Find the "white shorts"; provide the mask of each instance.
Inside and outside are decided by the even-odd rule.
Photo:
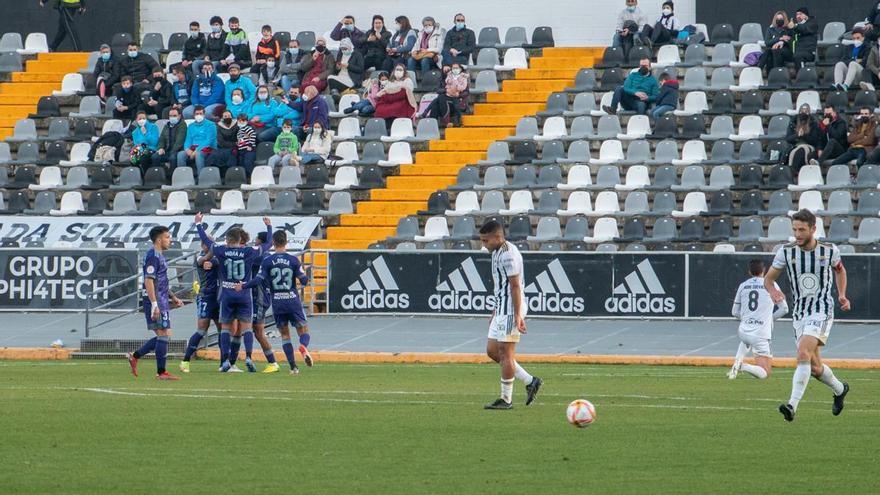
[[[812,336],[819,340],[819,345],[825,345],[830,334],[831,328],[833,324],[833,317],[824,315],[813,315],[800,320],[793,321],[795,333],[796,342],[799,342],[802,336]]]
[[[494,315],[489,323],[488,339],[493,339],[499,342],[519,342],[521,335],[516,326],[515,316],[510,315]]]
[[[770,339],[761,338],[747,333],[739,332],[739,336],[741,341],[746,344],[749,345],[752,353],[756,357],[763,357],[772,358],[771,343]]]

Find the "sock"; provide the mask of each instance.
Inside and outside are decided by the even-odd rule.
[[[245,349],[247,359],[251,359],[253,350],[254,338],[254,334],[252,330],[248,330],[243,333],[243,341]]]
[[[292,344],[291,339],[282,339],[282,345],[283,351],[292,370],[295,365],[294,349]]]
[[[310,339],[310,335],[309,333],[305,333],[299,336],[299,341],[301,345],[307,348],[309,345]]]
[[[230,347],[230,352],[228,360],[232,366],[234,365],[237,359],[240,350],[241,344],[241,340],[242,340],[241,336],[232,337]]]
[[[830,387],[835,395],[839,395],[843,393],[844,387],[842,382],[839,379],[838,380],[829,366],[823,364],[823,371],[821,375],[817,379]]]
[[[502,378],[501,381],[501,398],[508,403],[512,403],[512,397],[513,385],[515,378],[506,379]]]
[[[165,372],[166,360],[168,346],[170,340],[168,336],[161,336],[156,338],[155,348],[156,356],[157,374],[161,374]]]
[[[735,358],[735,361],[738,362],[742,361],[744,358],[749,349],[749,346],[743,342],[740,342],[739,345]]]
[[[156,344],[157,338],[153,337],[144,343],[138,350],[133,353],[133,356],[137,359],[139,359],[145,355],[150,353],[156,348]]]
[[[530,385],[533,380],[533,376],[529,374],[526,370],[519,365],[518,362],[515,362],[515,378],[520,380],[526,385]]]
[[[797,366],[794,373],[792,381],[792,390],[789,404],[796,410],[799,402],[802,398],[806,389],[811,373],[811,367],[810,362],[798,362]]]
[[[206,330],[197,330],[190,338],[188,342],[186,351],[183,361],[189,361],[194,353],[195,353],[201,340],[204,338],[207,332]]]
[[[267,347],[269,348],[263,348],[262,350],[269,364],[274,364],[276,361],[274,354],[274,352],[271,346]]]
[[[220,334],[220,338],[221,364],[226,362],[229,358],[230,347],[231,343],[231,336],[230,331],[226,329],[222,329]]]
[[[746,363],[742,363],[741,370],[756,377],[756,378],[763,379],[767,378],[767,373],[765,369],[759,366]]]

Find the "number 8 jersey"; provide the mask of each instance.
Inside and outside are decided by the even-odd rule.
[[[741,284],[738,289],[734,301],[732,312],[733,316],[740,318],[739,332],[760,339],[771,339],[773,320],[785,314],[788,310],[787,305],[784,301],[780,303],[778,311],[774,314],[774,304],[768,292],[764,287],[764,277],[752,277]],[[780,287],[775,283],[777,290]]]

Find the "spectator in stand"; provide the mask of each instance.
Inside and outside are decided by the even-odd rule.
[[[200,60],[193,61],[193,73],[201,73],[201,65],[207,62],[213,64],[216,72],[220,70],[220,62],[224,57],[224,52],[226,48],[226,37],[228,33],[223,28],[223,20],[218,16],[214,16],[210,19],[211,33],[207,35],[206,40],[204,57]]]
[[[173,72],[176,80],[172,85],[171,91],[172,105],[182,112],[182,109],[191,105],[191,100],[190,89],[191,85],[188,80],[188,75],[186,70],[181,65],[174,65]],[[166,115],[163,115],[163,118],[168,118],[168,109],[165,110]]]
[[[375,70],[383,68],[387,55],[388,44],[392,34],[386,29],[383,16],[374,14],[372,22],[372,28],[369,32],[365,33],[365,38],[363,43],[364,59],[364,67],[368,69],[372,68]]]
[[[252,63],[251,52],[247,33],[240,27],[240,23],[238,17],[229,17],[229,24],[230,30],[226,35],[222,57],[219,62],[221,71],[227,71],[234,64],[238,65],[240,69],[246,69],[251,67]]]
[[[819,160],[826,164],[830,165],[833,160],[845,152],[849,146],[847,140],[847,122],[839,116],[837,109],[832,106],[826,104],[823,110],[823,119],[818,122],[818,126],[822,134],[822,142],[824,146],[817,154]]]
[[[172,106],[168,111],[168,122],[163,128],[160,134],[156,152],[151,156],[152,166],[164,166],[165,163],[169,163],[172,170],[177,166],[177,159],[178,155],[183,149],[185,143],[187,132],[187,125],[181,117],[180,109]]]
[[[386,52],[387,56],[383,64],[382,69],[386,72],[390,72],[396,64],[407,64],[407,59],[412,50],[415,45],[417,37],[416,31],[412,29],[409,19],[405,16],[399,16],[395,18],[396,28],[396,32],[391,38]]]
[[[226,105],[226,109],[230,111],[232,115],[249,114],[250,108],[253,100],[247,100],[242,89],[240,88],[235,88],[230,96],[230,100]]]
[[[413,83],[402,64],[398,64],[394,69],[385,87],[377,94],[376,107],[374,115],[377,118],[382,118],[386,120],[386,124],[389,130],[394,118],[410,118],[414,116],[417,106],[413,91]]]
[[[612,115],[616,114],[618,103],[624,109],[642,115],[646,114],[649,105],[657,99],[660,90],[658,80],[652,75],[650,59],[646,58],[640,60],[638,70],[629,74],[623,85],[614,90],[611,105],[602,106],[605,112]]]
[[[206,159],[217,146],[217,127],[215,123],[207,119],[205,115],[205,108],[199,105],[195,107],[194,114],[194,122],[188,126],[183,150],[178,153],[177,160],[178,166],[185,166],[194,161],[197,174],[204,168]]]
[[[336,60],[332,53],[326,49],[326,40],[322,37],[317,38],[315,50],[310,56],[304,57],[301,68],[304,74],[301,84],[301,93],[305,94],[305,91],[308,86],[314,86],[318,92],[323,92],[327,87],[327,78],[334,73],[336,66]]]
[[[788,28],[791,32],[793,37],[794,57],[795,67],[799,69],[804,66],[807,62],[814,62],[816,54],[819,28],[817,21],[809,16],[809,12],[807,7],[801,7],[796,11],[795,18],[789,21]]]
[[[846,51],[842,60],[837,62],[834,67],[834,82],[832,89],[847,91],[861,75],[867,63],[868,56],[872,48],[865,42],[864,35],[864,31],[857,27],[852,33],[852,44],[851,49]]]
[[[113,118],[122,120],[125,123],[130,122],[135,116],[141,101],[140,95],[135,91],[132,77],[128,75],[124,75],[114,91],[114,95],[116,99],[115,105],[113,111]]]
[[[618,15],[615,33],[612,42],[612,46],[622,48],[624,52],[624,57],[627,57],[629,52],[633,46],[637,37],[641,38],[641,31],[643,27],[648,25],[648,19],[638,6],[638,0],[626,0],[626,6]]]
[[[880,2],[873,1],[864,20],[865,37],[867,41],[877,41],[878,37],[878,27],[880,27]]]
[[[671,78],[670,73],[664,72],[660,75],[659,82],[660,86],[659,93],[656,99],[655,106],[651,113],[651,117],[655,121],[667,113],[674,111],[678,107],[679,99],[679,80]]]
[[[261,31],[262,37],[257,46],[253,71],[259,73],[263,83],[268,84],[275,80],[277,69],[281,56],[281,48],[279,43],[273,36],[271,25],[263,25]]]
[[[185,41],[182,53],[182,60],[181,65],[188,70],[192,70],[192,66],[195,61],[204,59],[206,51],[206,47],[207,41],[204,34],[200,30],[200,24],[196,21],[192,21],[189,26],[188,39]]]
[[[357,111],[359,115],[365,117],[370,116],[374,113],[378,93],[384,88],[388,80],[388,74],[383,71],[377,74],[378,77],[367,79],[363,82],[363,91],[361,99],[357,103],[353,103],[349,108],[343,109],[343,113],[350,114]]]
[[[293,123],[289,120],[284,120],[282,124],[282,132],[276,138],[274,146],[274,155],[268,159],[268,166],[274,170],[275,166],[280,162],[282,167],[291,165],[295,166],[299,165],[299,157],[297,154],[299,150],[299,142],[297,137],[293,132]]]
[[[354,47],[361,50],[364,40],[364,32],[355,26],[355,18],[351,15],[346,15],[333,29],[330,35],[331,39],[335,41],[341,41],[347,38],[351,40]]]
[[[93,74],[95,78],[98,96],[104,101],[106,98],[116,82],[116,62],[113,58],[110,46],[103,43],[100,47],[100,55],[93,70]]]
[[[332,132],[327,130],[323,125],[316,122],[300,150],[301,154],[300,164],[322,164],[329,157],[332,144]]]
[[[253,169],[256,156],[256,130],[250,125],[247,114],[239,114],[237,118],[238,131],[236,149],[237,161],[237,165],[243,167],[249,176]]]
[[[863,71],[862,76],[862,82],[860,82],[860,88],[867,91],[875,91],[875,86],[880,80],[880,47],[877,42],[872,44],[867,60],[866,71]]]
[[[223,111],[221,118],[217,124],[217,147],[206,160],[206,166],[214,166],[223,169],[237,165],[237,158],[235,151],[237,146],[239,129],[236,119],[234,119],[229,109]]]
[[[658,46],[666,44],[674,43],[681,28],[680,22],[674,13],[674,3],[668,0],[663,2],[661,11],[661,15],[653,27],[647,25],[644,29],[644,34],[650,41],[652,46]]]
[[[774,15],[768,28],[765,37],[765,46],[758,65],[766,72],[777,67],[785,67],[786,64],[793,61],[793,54],[791,46],[792,34],[788,28],[789,20],[787,13],[783,11],[777,11]]]
[[[160,119],[163,116],[165,109],[171,105],[172,101],[172,85],[168,81],[161,67],[157,67],[153,72],[148,96],[144,100],[144,108],[148,114]]]
[[[194,117],[196,108],[202,107],[206,116],[213,121],[217,120],[219,116],[218,112],[224,104],[225,89],[223,81],[214,72],[213,65],[209,64],[202,64],[202,73],[197,77],[192,86],[191,93],[191,105],[187,107],[183,110],[183,115],[185,119],[190,119]]]
[[[476,36],[473,30],[467,28],[466,24],[465,17],[462,13],[457,13],[454,18],[453,28],[447,31],[443,46],[444,50],[442,60],[445,67],[455,62],[466,66],[471,63],[471,57],[476,48]]]
[[[444,37],[444,32],[437,24],[433,17],[428,16],[422,19],[422,23],[423,29],[418,35],[407,62],[408,69],[415,71],[420,69],[423,74],[438,66],[439,56],[442,50]]]
[[[346,91],[360,86],[363,80],[363,77],[365,65],[363,56],[360,51],[355,50],[350,39],[344,38],[340,43],[339,57],[336,62],[336,74],[327,77],[328,86],[332,91],[339,92]]]
[[[151,166],[152,162],[151,157],[158,148],[159,132],[157,125],[147,119],[147,115],[145,111],[138,111],[131,130],[131,136],[133,148],[131,154],[133,158],[131,163],[140,167],[143,174]]]
[[[302,114],[297,110],[287,105],[292,101],[296,101],[300,99],[299,88],[293,85],[288,91],[287,96],[282,97],[281,104],[277,105],[275,113],[275,125],[271,134],[264,132],[268,141],[274,140],[281,131],[285,120],[290,120],[292,127],[294,133],[302,133]]]
[[[293,85],[299,87],[302,79],[302,63],[304,59],[310,55],[305,51],[301,50],[299,42],[295,39],[291,39],[288,47],[283,57],[283,62],[280,66],[276,77],[280,80],[280,85],[286,94],[290,89]]]
[[[445,80],[444,88],[424,111],[421,117],[436,118],[441,124],[448,121],[448,125],[456,127],[461,125],[461,114],[462,100],[467,98],[470,78],[469,74],[462,69],[462,64],[454,61],[449,68]],[[463,104],[466,106],[466,99]]]
[[[302,128],[297,136],[301,138],[311,131],[312,127],[319,124],[324,129],[329,128],[329,108],[326,101],[320,97],[319,93],[316,87],[310,85],[305,88],[300,99],[294,101],[290,101],[287,105],[291,108],[299,111],[302,116]]]
[[[875,134],[877,123],[873,115],[873,109],[866,107],[862,107],[854,120],[852,129],[847,138],[849,149],[833,161],[833,165],[842,164],[847,164],[852,160],[856,160],[856,166],[859,167],[865,163],[869,153],[873,151],[877,144],[877,138]]]
[[[250,118],[250,122],[258,134],[258,141],[268,141],[278,134],[273,129],[275,126],[275,116],[279,103],[272,98],[269,89],[265,84],[258,87],[255,100],[252,103],[248,114]]]
[[[229,73],[230,79],[225,84],[225,95],[224,100],[228,106],[231,102],[232,92],[236,89],[241,89],[244,97],[244,101],[249,102],[255,98],[256,91],[256,87],[249,77],[242,77],[240,67],[236,64],[229,65]]]
[[[792,147],[788,155],[788,165],[797,173],[803,165],[814,159],[821,144],[821,132],[816,121],[812,116],[812,112],[809,104],[805,104],[800,107],[797,115],[792,117],[787,131],[786,140]]]
[[[134,92],[138,94],[149,89],[151,75],[157,67],[161,68],[157,62],[149,55],[139,52],[139,45],[135,41],[128,44],[126,56],[121,57],[116,65],[116,79],[121,81],[123,76],[130,76],[134,86]]]

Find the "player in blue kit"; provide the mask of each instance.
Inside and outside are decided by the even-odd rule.
[[[149,233],[153,246],[145,255],[143,266],[144,287],[143,304],[143,309],[148,329],[155,332],[156,336],[147,341],[136,352],[127,354],[132,374],[138,376],[138,360],[151,352],[155,352],[156,356],[157,373],[156,378],[160,380],[178,380],[179,378],[168,373],[165,368],[168,345],[171,336],[170,305],[177,307],[183,306],[183,302],[170,292],[167,271],[167,264],[163,254],[171,246],[171,236],[168,227],[162,226],[156,226],[151,229]]]
[[[272,347],[265,333],[265,323],[266,313],[271,306],[268,280],[264,280],[262,284],[258,284],[251,289],[254,302],[254,315],[252,327],[252,332],[243,334],[247,361],[247,370],[253,373],[256,369],[251,358],[254,338],[258,341],[267,360],[268,364],[262,373],[273,373],[279,371]],[[271,246],[269,240],[265,232],[261,232],[256,236],[255,247]],[[259,273],[262,261],[268,256],[268,252],[255,261],[252,271],[255,276]]]
[[[257,249],[242,244],[245,234],[241,228],[233,227],[226,234],[226,246],[220,245],[212,240],[206,233],[202,224],[203,214],[198,212],[195,217],[198,233],[202,242],[208,246],[219,269],[220,316],[221,328],[220,340],[222,372],[242,372],[235,365],[241,342],[241,333],[251,329],[253,314],[253,301],[251,292],[241,293],[234,289],[238,283],[246,283],[251,279],[252,267],[255,260],[264,254],[268,245]],[[272,235],[271,221],[267,216],[262,219],[267,227],[267,237]]]
[[[183,360],[179,364],[180,371],[184,373],[190,373],[190,361],[192,356],[197,350],[200,343],[210,329],[211,321],[220,333],[218,287],[218,276],[219,270],[212,259],[212,255],[207,245],[202,243],[201,252],[196,258],[194,263],[199,281],[199,289],[196,300],[197,312],[197,329],[189,339]]]
[[[299,371],[295,361],[293,346],[290,335],[290,324],[294,325],[300,335],[300,350],[308,366],[312,366],[313,362],[306,346],[302,344],[304,335],[308,343],[308,328],[301,301],[298,295],[295,279],[299,280],[301,285],[308,284],[308,278],[298,258],[286,252],[288,239],[285,231],[281,230],[274,233],[272,238],[275,249],[274,254],[266,256],[261,264],[260,271],[250,282],[238,285],[237,290],[245,290],[267,283],[271,297],[271,304],[276,325],[282,336],[282,346],[291,369],[290,374],[298,374]],[[274,371],[269,371],[269,366],[264,372],[270,373],[278,371],[276,362]]]

